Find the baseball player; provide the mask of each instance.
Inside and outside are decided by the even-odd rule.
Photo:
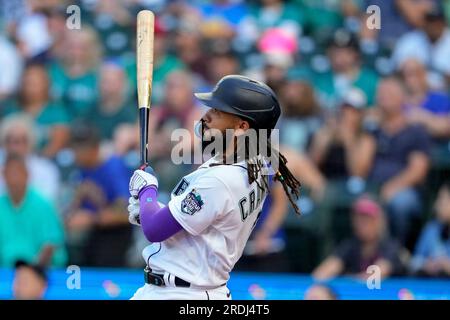
[[[227,286],[229,274],[240,257],[253,228],[256,223],[269,190],[269,177],[262,170],[271,164],[259,151],[252,157],[248,151],[241,159],[237,155],[236,144],[229,144],[193,172],[182,178],[172,191],[170,202],[165,206],[157,201],[158,191],[158,181],[150,167],[144,170],[136,170],[130,180],[129,219],[132,224],[140,225],[143,232],[151,244],[142,251],[147,265],[144,271],[145,284],[134,295],[131,299],[167,299],[171,300],[184,299],[202,300],[215,299],[231,299],[231,294]],[[199,134],[205,147],[211,139],[211,131],[218,130],[224,134],[227,129],[233,129],[234,138],[238,139],[247,129],[266,129],[270,131],[274,128],[280,115],[280,106],[274,93],[267,85],[242,76],[230,75],[221,79],[211,93],[194,94],[200,101],[210,108],[200,120],[202,124]],[[278,171],[272,177],[281,182],[294,208],[299,212],[291,195],[298,197],[300,184],[286,167],[286,158],[275,150],[271,150],[279,157]],[[268,141],[268,149],[273,149]],[[234,162],[224,161],[231,158]]]

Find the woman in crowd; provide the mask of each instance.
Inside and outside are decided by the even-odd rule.
[[[3,111],[7,115],[17,113],[24,113],[33,119],[36,127],[36,146],[39,152],[46,157],[53,158],[61,149],[65,147],[69,137],[68,121],[69,121],[66,111],[60,104],[53,102],[50,96],[50,84],[48,75],[44,66],[37,64],[30,64],[25,69],[23,75],[21,88],[18,94],[18,99],[10,103]]]

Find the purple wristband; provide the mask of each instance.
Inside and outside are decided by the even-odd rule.
[[[160,208],[157,202],[157,187],[152,185],[142,190],[139,195],[140,211],[140,220],[142,229],[146,238],[151,242],[160,242],[167,239],[179,231],[183,229],[181,225],[174,218],[168,207]]]

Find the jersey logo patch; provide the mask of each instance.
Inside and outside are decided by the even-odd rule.
[[[186,214],[192,215],[201,210],[202,207],[204,203],[199,193],[194,189],[192,189],[192,191],[188,193],[181,203],[181,211]]]
[[[183,178],[174,189],[172,193],[176,196],[177,196],[183,193],[187,188],[189,186],[189,182],[184,178]]]

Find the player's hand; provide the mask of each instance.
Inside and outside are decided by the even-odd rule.
[[[130,197],[129,200],[129,204],[127,208],[129,215],[128,219],[130,223],[135,225],[140,226],[140,212],[139,199],[133,198],[135,197]]]
[[[130,180],[129,185],[129,190],[132,197],[138,198],[140,191],[144,189],[145,187],[153,185],[154,186],[158,187],[158,181],[156,177],[155,177],[153,173],[153,169],[150,167],[146,167],[145,171],[141,170],[136,170]]]

